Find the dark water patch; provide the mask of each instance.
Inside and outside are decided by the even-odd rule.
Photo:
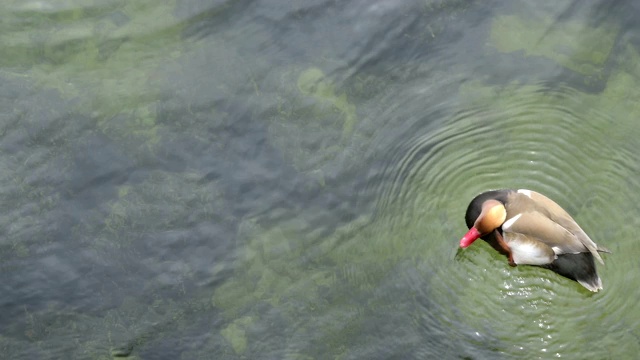
[[[75,144],[72,152],[75,157],[72,161],[74,166],[68,170],[69,179],[64,196],[73,201],[73,205],[67,210],[72,214],[77,211],[83,214],[75,214],[80,218],[87,210],[94,209],[106,200],[112,198],[116,192],[116,188],[128,180],[134,169],[134,161],[121,150],[116,144],[100,133],[83,132],[83,141]],[[74,120],[80,123],[91,123],[91,119],[85,118]]]

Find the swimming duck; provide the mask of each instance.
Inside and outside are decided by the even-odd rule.
[[[469,230],[460,241],[460,248],[468,248],[476,239],[481,238],[490,244],[494,249],[508,257],[509,265],[534,265],[549,269],[563,276],[576,281],[592,292],[603,289],[602,282],[596,271],[594,258],[604,265],[600,252],[610,253],[606,248],[596,245],[569,214],[556,203],[540,193],[524,189],[515,190],[509,189],[482,192],[472,200],[467,209],[465,219]]]

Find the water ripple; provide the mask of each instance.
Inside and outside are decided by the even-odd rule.
[[[450,336],[469,342],[476,341],[497,349],[497,353],[524,356],[535,350],[540,357],[559,356],[578,350],[569,339],[574,332],[594,341],[599,338],[592,325],[593,309],[611,309],[608,319],[613,327],[637,327],[637,321],[626,320],[622,309],[629,310],[629,302],[614,295],[624,281],[624,266],[599,267],[606,290],[599,294],[588,293],[575,284],[552,273],[533,267],[509,268],[504,258],[483,242],[461,253],[452,261],[451,253],[466,228],[463,222],[464,210],[472,197],[485,190],[499,188],[529,188],[547,194],[568,210],[597,242],[616,252],[618,247],[630,247],[630,237],[612,238],[607,233],[630,231],[622,225],[629,222],[629,210],[638,208],[627,196],[640,190],[640,183],[634,175],[639,169],[634,150],[633,138],[640,134],[634,123],[621,121],[602,111],[597,110],[588,101],[595,98],[565,87],[553,89],[538,86],[515,91],[501,90],[444,120],[439,128],[413,136],[393,149],[379,182],[377,207],[378,219],[386,222],[389,228],[399,232],[407,224],[417,224],[419,236],[412,236],[425,250],[415,255],[429,280],[417,281],[413,290],[432,301],[424,308],[436,317],[424,317],[425,327],[434,322],[449,324]],[[631,258],[619,259],[620,254],[605,256],[607,264],[620,260],[630,266]],[[518,345],[505,346],[505,338]]]

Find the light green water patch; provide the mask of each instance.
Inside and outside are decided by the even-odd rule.
[[[182,48],[181,35],[184,24],[177,21],[173,14],[176,1],[116,2],[107,7],[104,3],[87,6],[86,2],[72,1],[67,4],[72,11],[42,11],[17,4],[12,13],[19,21],[31,23],[29,33],[21,32],[15,26],[0,36],[10,38],[10,43],[18,50],[10,52],[18,60],[4,60],[18,62],[23,57],[32,59],[30,65],[23,70],[33,82],[44,88],[56,89],[67,100],[74,104],[76,110],[91,117],[98,129],[122,144],[124,149],[133,153],[154,148],[159,142],[155,105],[162,95],[162,80],[161,66],[177,56]]]
[[[321,70],[317,68],[309,68],[301,73],[298,78],[297,84],[298,88],[302,94],[312,97],[319,101],[327,102],[341,113],[343,122],[342,131],[342,141],[346,141],[352,133],[357,118],[355,106],[348,102],[346,94],[338,95],[336,93],[335,86],[329,81]]]
[[[380,286],[399,262],[422,254],[425,250],[420,243],[413,241],[421,236],[415,233],[415,228],[397,229],[390,233],[385,227],[372,224],[370,218],[364,216],[328,235],[312,230],[302,214],[288,220],[268,227],[254,219],[245,219],[241,224],[238,236],[239,246],[234,276],[216,289],[212,297],[213,306],[221,310],[228,322],[221,335],[228,338],[236,353],[241,349],[246,355],[263,345],[260,340],[241,332],[236,324],[249,317],[262,326],[272,320],[272,314],[279,314],[282,340],[269,340],[281,342],[279,348],[292,347],[291,358],[303,358],[317,354],[334,357],[349,356],[353,339],[368,330],[364,326],[366,319],[381,312],[398,311],[405,302],[394,303],[394,296],[380,295]]]
[[[321,69],[314,67],[299,71],[288,71],[282,75],[282,83],[281,94],[278,99],[277,111],[270,120],[269,132],[271,141],[282,151],[290,162],[301,172],[308,172],[317,178],[320,171],[350,154],[349,148],[359,141],[354,138],[354,131],[358,118],[355,105],[350,103],[345,93],[340,93],[336,90],[336,86],[331,79],[327,77]],[[318,182],[323,183],[323,176],[319,177]]]
[[[635,120],[640,112],[640,105],[635,100],[640,92],[637,87],[640,82],[640,55],[635,47],[627,46],[620,55],[621,60],[618,68],[612,69],[603,91],[598,94],[589,94],[566,88],[564,93],[549,89],[545,90],[538,86],[515,83],[503,86],[486,86],[480,82],[467,82],[459,89],[464,100],[476,106],[512,111],[516,116],[518,111],[526,112],[524,107],[538,106],[548,108],[550,114],[544,114],[537,117],[541,125],[556,125],[565,123],[568,130],[568,134],[576,138],[587,139],[593,136],[594,129],[605,131],[610,135],[612,139],[630,141],[635,131]],[[588,122],[589,126],[582,126],[566,121],[567,117],[574,117],[583,122]],[[518,128],[514,126],[503,126],[502,131],[507,132],[517,132]],[[564,108],[570,110],[568,114],[558,114],[554,112]],[[595,116],[600,119],[591,120]]]
[[[609,57],[619,30],[616,26],[605,24],[595,26],[575,21],[558,21],[553,18],[524,17],[517,15],[507,15],[494,18],[492,24],[490,38],[491,45],[502,52],[511,52],[522,51],[528,56],[541,56],[552,60],[569,69],[586,76],[598,75],[603,69],[604,64]]]
[[[240,269],[234,278],[220,287],[216,292],[212,300],[215,305],[225,310],[225,314],[230,318],[234,318],[244,312],[256,302],[264,301],[273,306],[281,306],[283,297],[294,297],[299,300],[311,303],[317,296],[318,287],[330,282],[329,276],[322,271],[308,270],[303,260],[306,247],[318,235],[306,234],[304,230],[308,225],[302,220],[294,219],[269,229],[264,229],[252,219],[244,220],[239,229],[238,242],[243,245],[238,262]]]
[[[254,321],[252,317],[247,316],[237,319],[221,331],[222,336],[231,344],[235,353],[241,355],[246,351],[247,345],[247,341],[245,329],[246,327],[251,325]]]
[[[424,157],[448,154],[449,161],[426,161],[419,179],[427,177],[426,170],[444,174],[435,182],[415,182],[407,185],[409,191],[418,201],[409,205],[414,213],[445,210],[458,225],[456,240],[467,230],[462,221],[466,203],[477,193],[492,188],[521,187],[541,190],[564,206],[595,241],[613,250],[613,254],[604,256],[606,266],[597,265],[605,287],[601,293],[593,294],[571,281],[541,269],[523,266],[509,268],[505,259],[484,243],[475,244],[458,257],[454,268],[438,274],[433,280],[458,293],[451,318],[471,326],[481,335],[500,340],[501,344],[514,344],[504,348],[502,352],[517,356],[530,356],[535,353],[559,356],[582,354],[586,357],[628,357],[640,350],[636,332],[629,333],[626,329],[636,329],[640,308],[637,303],[619,299],[622,289],[634,289],[632,297],[638,297],[639,280],[630,278],[627,273],[638,265],[633,255],[639,248],[630,231],[638,222],[637,218],[640,184],[635,175],[640,171],[640,164],[636,156],[640,135],[637,119],[640,113],[637,101],[640,74],[637,70],[638,53],[631,47],[623,53],[624,62],[611,72],[604,90],[598,94],[585,93],[568,88],[551,89],[533,85],[512,84],[502,87],[468,83],[460,92],[476,113],[450,121],[448,133],[466,135],[441,144],[437,151]],[[629,339],[617,345],[615,338]]]
[[[597,102],[594,107],[604,112],[610,113],[616,120],[616,125],[620,120],[633,125],[632,119],[636,119],[640,111],[640,104],[635,100],[640,92],[638,85],[640,82],[640,54],[637,48],[631,45],[627,45],[621,52],[619,56],[621,60],[618,67],[614,69],[608,79],[606,87],[603,91],[601,96],[594,97],[592,100]],[[606,131],[615,131],[617,136],[625,136],[630,134],[623,129],[610,123]]]
[[[247,284],[242,288],[258,290],[258,294],[234,293],[225,304],[215,300],[224,296],[222,287],[214,296],[214,303],[230,315],[241,316],[244,310],[254,315],[255,302],[242,303],[242,310],[232,304],[231,299],[258,298],[278,298],[277,302],[271,301],[275,311],[283,312],[291,327],[295,328],[296,334],[286,345],[306,349],[296,354],[311,356],[315,354],[330,355],[339,358],[353,356],[353,342],[360,336],[366,337],[372,323],[386,317],[393,319],[398,317],[421,318],[415,307],[407,306],[407,301],[415,296],[415,292],[409,289],[392,288],[384,290],[385,282],[399,274],[394,273],[402,263],[422,261],[438,250],[430,248],[423,241],[427,233],[435,238],[446,239],[446,232],[436,229],[425,229],[426,221],[394,226],[389,219],[380,218],[374,223],[369,217],[364,216],[353,222],[340,228],[328,236],[309,235],[303,230],[289,233],[287,246],[270,246],[263,236],[257,236],[253,242],[266,242],[265,251],[271,247],[272,258],[268,262],[273,271],[261,271],[281,278],[282,286],[268,288],[268,292],[278,292],[266,297],[262,286]],[[252,269],[259,260],[247,260],[238,264],[240,268],[234,277],[242,277],[246,268]],[[294,256],[277,256],[283,249],[289,249],[293,246],[302,248],[302,252],[293,252]],[[414,332],[417,323],[402,323],[403,331]],[[431,274],[432,268],[416,267],[427,279]],[[289,231],[271,230],[270,234],[282,234]],[[281,242],[282,236],[276,236],[277,242]],[[258,313],[260,320],[265,316]],[[263,280],[264,276],[255,278]]]
[[[224,314],[230,347],[248,355],[262,344],[236,323],[250,317],[255,327],[272,320],[270,313],[277,313],[283,329],[295,328],[296,336],[283,330],[281,347],[303,346],[292,353],[307,357],[319,353],[336,357],[349,357],[354,339],[365,332],[381,310],[390,318],[407,311],[410,318],[421,319],[420,308],[404,308],[397,299],[410,299],[424,291],[434,308],[424,309],[432,319],[448,327],[448,337],[456,343],[476,346],[512,356],[590,354],[598,356],[635,354],[640,348],[625,329],[634,327],[640,312],[639,305],[617,297],[623,286],[630,298],[637,298],[638,280],[627,276],[637,245],[629,231],[634,225],[639,183],[632,178],[640,169],[633,156],[640,133],[635,120],[639,114],[633,99],[639,87],[635,75],[626,70],[615,70],[602,94],[589,94],[567,88],[549,89],[533,85],[488,86],[480,82],[467,84],[460,92],[468,107],[483,109],[466,117],[454,118],[426,137],[423,158],[416,160],[403,188],[403,201],[392,202],[373,220],[366,215],[327,234],[315,232],[307,219],[311,212],[288,214],[280,223],[268,224],[255,217],[243,220],[238,234],[239,254],[234,275],[214,292],[211,303]],[[544,192],[566,207],[594,239],[615,252],[605,256],[606,267],[598,266],[606,290],[594,295],[572,281],[543,269],[524,266],[509,268],[506,259],[481,242],[454,258],[458,239],[467,231],[462,220],[467,203],[477,192],[498,187],[531,187]],[[413,264],[418,278],[415,288],[393,288],[393,295],[381,296],[381,286],[402,264]],[[419,333],[418,320],[404,328],[410,333]],[[616,337],[630,340],[614,347]],[[326,348],[307,339],[320,338]],[[477,339],[467,335],[477,332]],[[628,59],[636,59],[631,51]]]
[[[639,96],[640,72],[636,65],[640,58],[635,48],[629,47],[620,58],[626,59],[619,68],[612,70],[604,89],[600,94],[585,93],[568,88],[546,89],[533,85],[513,84],[501,87],[484,85],[479,82],[466,84],[461,90],[461,94],[471,106],[490,109],[489,119],[461,119],[459,126],[464,126],[467,121],[484,123],[488,135],[467,137],[461,146],[475,149],[479,158],[491,156],[495,163],[503,166],[495,168],[502,179],[492,179],[492,187],[500,186],[499,181],[521,187],[523,182],[538,178],[532,184],[550,184],[549,191],[558,193],[565,206],[570,206],[577,218],[591,212],[596,218],[598,206],[609,207],[602,201],[603,194],[624,204],[628,204],[627,194],[635,192],[638,185],[636,181],[629,181],[631,174],[639,165],[634,155],[640,130],[636,120],[640,114],[640,107],[634,99]],[[509,152],[499,153],[492,152],[501,147],[509,148]],[[580,184],[580,191],[576,191],[576,184]],[[490,145],[497,141],[499,146]]]

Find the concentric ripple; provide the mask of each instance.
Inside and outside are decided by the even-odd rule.
[[[424,269],[425,280],[416,282],[415,289],[438,311],[429,310],[422,320],[425,327],[449,325],[453,339],[474,348],[474,343],[491,344],[499,354],[555,356],[580,353],[582,341],[571,341],[576,335],[587,341],[613,341],[614,337],[634,337],[640,335],[621,331],[630,328],[638,328],[638,320],[629,320],[629,312],[640,315],[639,306],[616,295],[619,290],[625,292],[629,299],[638,297],[638,290],[624,288],[629,268],[636,263],[628,251],[638,251],[632,228],[639,222],[637,218],[640,184],[637,150],[640,128],[623,107],[611,106],[603,96],[582,93],[567,87],[549,89],[541,86],[505,89],[467,99],[467,109],[450,116],[440,128],[418,135],[397,147],[382,177],[377,205],[378,220],[391,229],[412,228],[410,240],[420,243],[423,250],[415,257]],[[528,188],[548,195],[569,211],[596,242],[612,250],[614,254],[604,256],[608,267],[598,266],[606,290],[598,294],[591,294],[575,283],[542,269],[523,266],[511,269],[503,258],[482,241],[454,257],[457,241],[465,233],[464,212],[471,198],[480,192],[498,188]],[[594,325],[598,323],[619,331],[604,334]],[[593,309],[601,309],[597,323],[593,317]],[[606,347],[600,355],[606,358]]]

